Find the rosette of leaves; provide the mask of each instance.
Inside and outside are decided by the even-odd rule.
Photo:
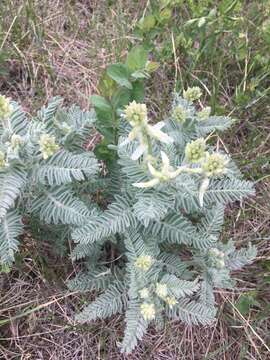
[[[94,290],[102,293],[76,316],[76,320],[81,323],[103,319],[118,313],[125,314],[126,328],[120,351],[127,353],[131,352],[142,338],[150,324],[162,327],[166,319],[181,320],[189,324],[209,325],[214,321],[216,312],[214,292],[214,288],[231,288],[234,284],[230,271],[238,269],[251,262],[256,257],[256,248],[250,245],[246,248],[236,249],[233,239],[227,243],[220,242],[219,237],[224,220],[224,210],[227,204],[237,201],[254,194],[253,184],[242,179],[236,165],[229,156],[219,149],[217,157],[215,147],[202,140],[211,133],[227,129],[233,123],[230,118],[210,115],[209,109],[199,109],[196,100],[200,95],[199,88],[185,90],[183,97],[178,94],[174,96],[171,112],[167,118],[157,126],[150,125],[145,111],[132,115],[130,110],[146,109],[132,103],[119,119],[118,135],[119,140],[117,145],[110,146],[111,151],[115,151],[115,160],[111,165],[106,177],[108,184],[103,194],[106,200],[97,205],[97,209],[90,220],[74,229],[71,236],[76,244],[72,254],[73,260],[85,258],[87,269],[69,282],[69,289],[86,292]],[[134,157],[137,148],[143,148],[139,156]]]

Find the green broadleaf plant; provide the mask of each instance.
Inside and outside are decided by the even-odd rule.
[[[59,109],[60,101],[57,97],[33,119],[27,121],[23,112],[15,105],[3,97],[0,103],[1,132],[0,174],[1,178],[0,203],[0,255],[2,263],[10,263],[18,245],[18,237],[22,230],[22,217],[33,214],[49,226],[65,226],[75,245],[71,255],[74,260],[85,258],[86,270],[67,283],[71,290],[86,292],[95,290],[102,293],[76,316],[77,322],[82,323],[106,318],[118,313],[125,314],[126,327],[121,349],[123,353],[130,353],[142,338],[150,324],[161,327],[165,319],[181,320],[189,324],[209,325],[214,321],[216,312],[214,288],[231,288],[235,285],[230,273],[250,263],[256,258],[256,248],[251,246],[237,250],[232,239],[223,243],[219,239],[224,219],[224,209],[227,204],[254,194],[253,184],[242,179],[239,171],[227,153],[209,144],[209,139],[215,130],[221,131],[227,129],[233,122],[228,118],[211,116],[209,108],[199,109],[200,88],[187,89],[182,96],[175,93],[170,113],[165,120],[154,124],[150,121],[146,105],[132,100],[126,106],[114,107],[119,113],[114,139],[103,137],[108,144],[107,151],[114,154],[105,172],[101,173],[94,155],[86,151],[83,146],[92,128],[101,129],[102,122],[98,112],[110,113],[116,94],[120,89],[116,87],[106,98],[92,97],[97,115],[93,112],[83,112],[74,106],[71,110]],[[112,84],[108,78],[103,78],[103,85]],[[103,197],[93,196],[98,192]]]
[[[140,102],[144,100],[144,80],[148,78],[150,73],[156,70],[158,64],[148,60],[148,52],[141,46],[134,46],[127,55],[125,63],[118,63],[109,65],[102,75],[98,87],[99,95],[93,95],[90,99],[97,115],[96,128],[104,138],[102,142],[97,145],[95,152],[98,159],[105,161],[109,166],[116,159],[115,154],[107,151],[109,144],[117,145],[118,137],[118,133],[120,118],[120,111],[133,100]]]

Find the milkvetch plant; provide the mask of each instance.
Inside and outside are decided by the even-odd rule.
[[[76,317],[77,322],[83,323],[109,317],[117,313],[124,313],[126,326],[121,351],[127,353],[131,352],[147,330],[149,325],[163,326],[165,319],[178,319],[190,324],[212,324],[216,314],[214,288],[232,288],[235,282],[231,277],[231,272],[251,262],[256,257],[256,249],[251,246],[237,250],[232,239],[221,242],[219,238],[223,223],[225,205],[254,194],[253,184],[240,178],[240,173],[235,164],[228,154],[213,143],[215,129],[221,131],[226,129],[234,122],[226,117],[210,116],[210,108],[201,109],[196,101],[201,94],[201,90],[197,88],[186,89],[183,97],[175,93],[169,117],[160,122],[154,124],[145,104],[133,101],[122,108],[119,124],[117,144],[112,144],[108,147],[117,154],[116,159],[106,176],[108,186],[103,189],[104,198],[101,203],[97,202],[91,220],[84,225],[75,228],[71,235],[76,245],[72,253],[73,260],[85,258],[86,270],[67,283],[70,289],[84,292],[94,290],[101,292],[99,296],[82,310]],[[176,116],[176,108],[181,117]]]
[[[130,353],[142,338],[150,325],[163,326],[165,319],[181,320],[189,324],[211,324],[216,316],[214,288],[231,288],[235,285],[230,273],[253,261],[256,255],[256,249],[250,245],[246,248],[236,249],[232,239],[221,242],[219,238],[223,223],[225,205],[254,194],[253,184],[240,178],[240,173],[230,156],[213,143],[215,130],[226,130],[232,123],[231,118],[211,116],[208,109],[202,117],[197,100],[201,93],[199,88],[185,90],[184,97],[175,93],[170,114],[162,122],[154,123],[145,104],[133,100],[115,109],[119,115],[114,136],[108,140],[104,131],[104,139],[108,144],[108,150],[114,154],[103,170],[93,154],[84,149],[92,130],[100,128],[101,114],[97,117],[94,111],[88,112],[75,107],[64,109],[59,98],[54,99],[34,117],[29,119],[17,105],[5,98],[2,104],[0,155],[0,258],[2,264],[11,264],[18,246],[18,238],[23,230],[23,222],[30,217],[35,218],[39,227],[55,228],[65,239],[73,239],[75,245],[71,255],[74,260],[85,259],[86,269],[67,283],[70,289],[84,292],[94,290],[100,294],[76,316],[76,321],[82,323],[106,318],[118,313],[124,313],[126,326],[120,351]],[[181,109],[181,122],[176,115],[176,109]]]

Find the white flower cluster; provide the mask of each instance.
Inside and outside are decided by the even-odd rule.
[[[127,138],[120,146],[126,145],[128,143],[136,139],[140,142],[138,147],[131,156],[132,160],[137,160],[144,154],[148,155],[151,139],[155,139],[161,142],[168,144],[172,143],[173,139],[160,130],[165,126],[165,122],[160,122],[154,125],[150,125],[148,121],[147,110],[146,105],[137,103],[133,101],[125,108],[124,115],[125,119],[129,122],[132,127],[132,129]]]
[[[161,150],[161,162],[152,156],[152,139],[168,144],[174,142],[171,137],[161,130],[166,123],[160,122],[155,125],[150,125],[148,121],[146,105],[137,103],[133,100],[125,109],[123,117],[129,122],[132,127],[127,139],[119,145],[122,146],[136,139],[139,141],[139,145],[131,156],[131,160],[137,160],[144,154],[144,160],[147,164],[148,170],[152,178],[148,181],[144,182],[134,183],[133,186],[140,188],[151,188],[168,181],[174,179],[183,172],[202,174],[203,180],[200,190],[200,203],[202,204],[203,200],[203,196],[209,184],[209,178],[224,175],[227,171],[226,166],[228,162],[227,157],[222,154],[218,153],[209,154],[206,150],[206,141],[202,137],[187,144],[185,150],[185,158],[187,165],[182,166],[175,168],[170,165],[169,158],[165,152]],[[201,95],[201,90],[196,87],[190,88],[183,92],[183,97],[187,100],[192,102],[199,99]],[[180,122],[184,122],[187,116],[184,109],[178,106],[174,110],[173,117]],[[210,116],[211,108],[207,107],[198,112],[198,117],[202,120]],[[195,166],[188,166],[188,164],[194,164]],[[160,166],[155,165],[160,162]]]
[[[200,164],[201,168],[200,167],[200,172],[206,177],[213,177],[217,176],[224,175],[227,171],[226,165],[228,164],[229,160],[226,156],[222,154],[217,152],[210,154],[206,151],[206,144],[204,139],[200,138],[191,142],[186,145],[185,152],[186,160],[191,163],[195,163]]]

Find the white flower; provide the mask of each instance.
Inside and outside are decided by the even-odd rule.
[[[208,177],[205,177],[201,183],[199,190],[199,202],[201,207],[203,206],[203,202],[204,196],[208,188],[210,181]]]
[[[170,166],[169,159],[167,155],[162,151],[161,152],[162,164],[161,169],[160,171],[155,169],[149,161],[148,164],[148,168],[150,173],[153,177],[154,178],[146,182],[138,183],[134,183],[133,186],[140,188],[148,188],[153,187],[157,185],[161,182],[165,182],[169,180],[173,179],[179,175],[182,170],[182,168],[174,169]]]
[[[165,126],[165,123],[162,121],[158,123],[152,126],[153,125],[147,125],[147,132],[149,136],[158,140],[161,142],[168,144],[170,144],[174,141],[170,136],[160,130]]]
[[[160,130],[166,125],[163,121],[162,121],[154,125],[145,124],[142,126],[134,126],[130,133],[129,132],[128,138],[123,141],[119,146],[121,147],[126,145],[132,141],[136,139],[138,140],[140,144],[135,150],[131,156],[131,160],[137,160],[144,154],[148,154],[149,142],[151,138],[155,139],[159,141],[168,144],[172,144],[173,140],[170,136]]]

